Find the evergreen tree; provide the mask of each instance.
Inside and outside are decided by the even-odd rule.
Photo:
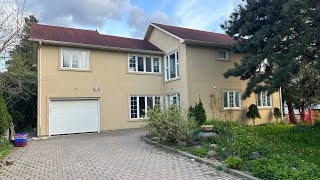
[[[238,53],[245,53],[246,55],[234,68],[230,69],[224,74],[226,78],[231,76],[238,77],[243,80],[248,80],[247,88],[242,98],[248,98],[252,92],[257,93],[267,90],[270,93],[278,91],[280,87],[283,89],[285,101],[287,101],[288,106],[292,107],[292,103],[298,104],[303,108],[308,105],[319,101],[320,79],[319,73],[320,69],[320,5],[320,0],[262,0],[258,1],[254,0],[247,0],[246,5],[241,6],[232,13],[229,20],[222,25],[228,35],[234,36],[239,41],[234,47],[234,51]],[[288,109],[292,112],[293,109]],[[293,119],[291,122],[295,123]]]
[[[0,136],[4,135],[9,128],[10,124],[12,121],[12,119],[8,111],[7,110],[3,97],[3,95],[4,94],[0,93]]]
[[[259,111],[257,107],[257,105],[253,104],[252,103],[249,107],[249,111],[247,113],[247,117],[251,119],[252,119],[253,123],[254,126],[255,124],[255,119],[257,118],[261,118]]]

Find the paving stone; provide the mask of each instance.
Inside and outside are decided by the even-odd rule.
[[[0,173],[0,179],[76,179],[83,180],[90,179],[110,179],[120,180],[142,179],[153,180],[162,179],[199,179],[203,180],[208,179],[239,179],[229,174],[218,171],[207,165],[204,165],[181,156],[161,150],[140,140],[140,137],[146,133],[144,130],[136,129],[132,130],[124,130],[101,133],[92,133],[68,135],[54,136],[44,140],[29,140],[28,146],[15,150],[11,157],[15,162],[13,166],[4,166]]]

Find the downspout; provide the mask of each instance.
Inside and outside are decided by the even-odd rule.
[[[280,86],[279,92],[280,104],[281,118],[282,123],[284,118],[283,115],[283,106],[282,93],[282,89]]]
[[[41,50],[41,46],[42,44],[40,40],[39,42],[38,51],[37,66],[37,70],[38,74],[37,78],[38,84],[37,91],[38,89],[37,98],[37,105],[38,109],[37,116],[38,127],[37,131],[37,135],[40,136],[40,132],[42,132],[41,129],[42,125],[41,127],[41,99],[40,100],[41,96],[40,86],[41,68],[40,64]]]

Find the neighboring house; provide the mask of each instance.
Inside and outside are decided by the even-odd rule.
[[[241,100],[241,95],[246,87],[246,82],[235,78],[224,79],[223,73],[241,59],[241,55],[232,53],[229,48],[236,42],[227,35],[153,23],[149,27],[143,40],[104,35],[94,31],[76,29],[36,24],[32,26],[30,40],[36,43],[38,63],[38,136],[101,131],[109,130],[141,127],[148,108],[158,105],[168,106],[175,103],[179,106],[182,112],[186,111],[190,105],[194,105],[201,97],[208,118],[231,119],[245,123],[252,122],[246,118],[246,113],[250,104],[258,104],[262,118],[257,123],[273,122],[272,112],[274,107],[280,107],[280,94],[276,93],[269,96],[265,92],[255,95],[245,100]]]

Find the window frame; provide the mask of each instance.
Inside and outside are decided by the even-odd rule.
[[[165,97],[166,108],[169,108],[172,104],[174,96],[175,97],[177,102],[176,104],[178,108],[179,109],[180,109],[181,103],[181,94],[178,92],[174,93],[166,94]]]
[[[60,60],[59,69],[62,70],[72,70],[85,71],[89,71],[91,66],[90,61],[90,51],[88,49],[74,48],[63,47],[61,48],[60,49]],[[75,64],[73,60],[74,60],[72,56],[70,60],[69,61],[69,67],[64,67],[64,52],[67,52],[65,51],[69,51],[70,54],[70,51],[75,51],[79,53],[77,59],[78,57],[76,65],[79,67],[75,68],[73,66],[73,64]],[[86,52],[86,60],[87,66],[86,68],[82,68],[80,64],[81,64],[81,58],[80,60],[81,54],[81,52]]]
[[[256,94],[256,99],[257,97],[256,101],[258,109],[259,108],[272,108],[272,94],[268,95],[268,92],[266,91],[262,91],[258,94]],[[265,96],[265,101],[266,105],[264,107],[262,100],[263,100],[263,96]],[[269,99],[270,105],[267,105],[268,100],[267,102],[268,97]],[[260,106],[259,103],[259,98],[261,98],[260,101]]]
[[[129,119],[132,120],[139,120],[149,118],[147,117],[148,107],[148,100],[147,102],[148,97],[152,97],[152,107],[154,108],[156,104],[155,103],[155,97],[159,97],[160,99],[160,109],[163,103],[163,99],[162,95],[130,95],[129,98]],[[140,104],[139,99],[140,97],[144,97],[145,98],[144,103],[146,109],[145,110],[145,115],[144,117],[140,117]],[[137,117],[135,118],[132,117],[132,113],[131,113],[133,109],[132,110],[131,102],[131,98],[135,96],[137,105],[136,103],[137,110],[136,108],[137,114],[136,112]]]
[[[174,80],[180,78],[180,67],[179,52],[180,51],[177,50],[173,51],[169,53],[164,56],[166,58],[164,58],[165,60],[164,65],[165,69],[164,67],[165,75],[165,81],[169,81]],[[171,77],[170,71],[171,65],[170,61],[170,57],[173,53],[175,57],[174,61],[175,77]]]
[[[132,73],[138,73],[155,74],[160,74],[162,73],[161,68],[161,56],[151,56],[147,55],[133,54],[128,54],[127,65],[127,72]],[[139,71],[138,64],[138,57],[142,57],[143,59],[143,71]],[[150,58],[151,60],[151,72],[148,72],[147,69],[146,64],[147,58]],[[159,63],[159,72],[155,72],[154,63],[155,59],[158,59]],[[135,57],[134,60],[135,70],[132,70],[131,66],[132,62],[130,61],[131,57]]]
[[[242,109],[242,103],[241,94],[241,90],[223,90],[222,93],[223,109],[227,109],[225,110],[232,109],[230,110],[235,109]],[[230,107],[230,95],[231,91],[233,94],[233,105],[234,107]],[[224,93],[227,93],[227,107],[225,107],[225,104]],[[238,101],[239,107],[235,107],[236,105],[237,104],[236,101],[236,93],[239,93],[238,97]]]
[[[218,49],[217,53],[217,57],[219,57],[216,59],[224,61],[229,61],[229,51],[225,49]],[[225,58],[220,58],[220,52],[225,52]]]

